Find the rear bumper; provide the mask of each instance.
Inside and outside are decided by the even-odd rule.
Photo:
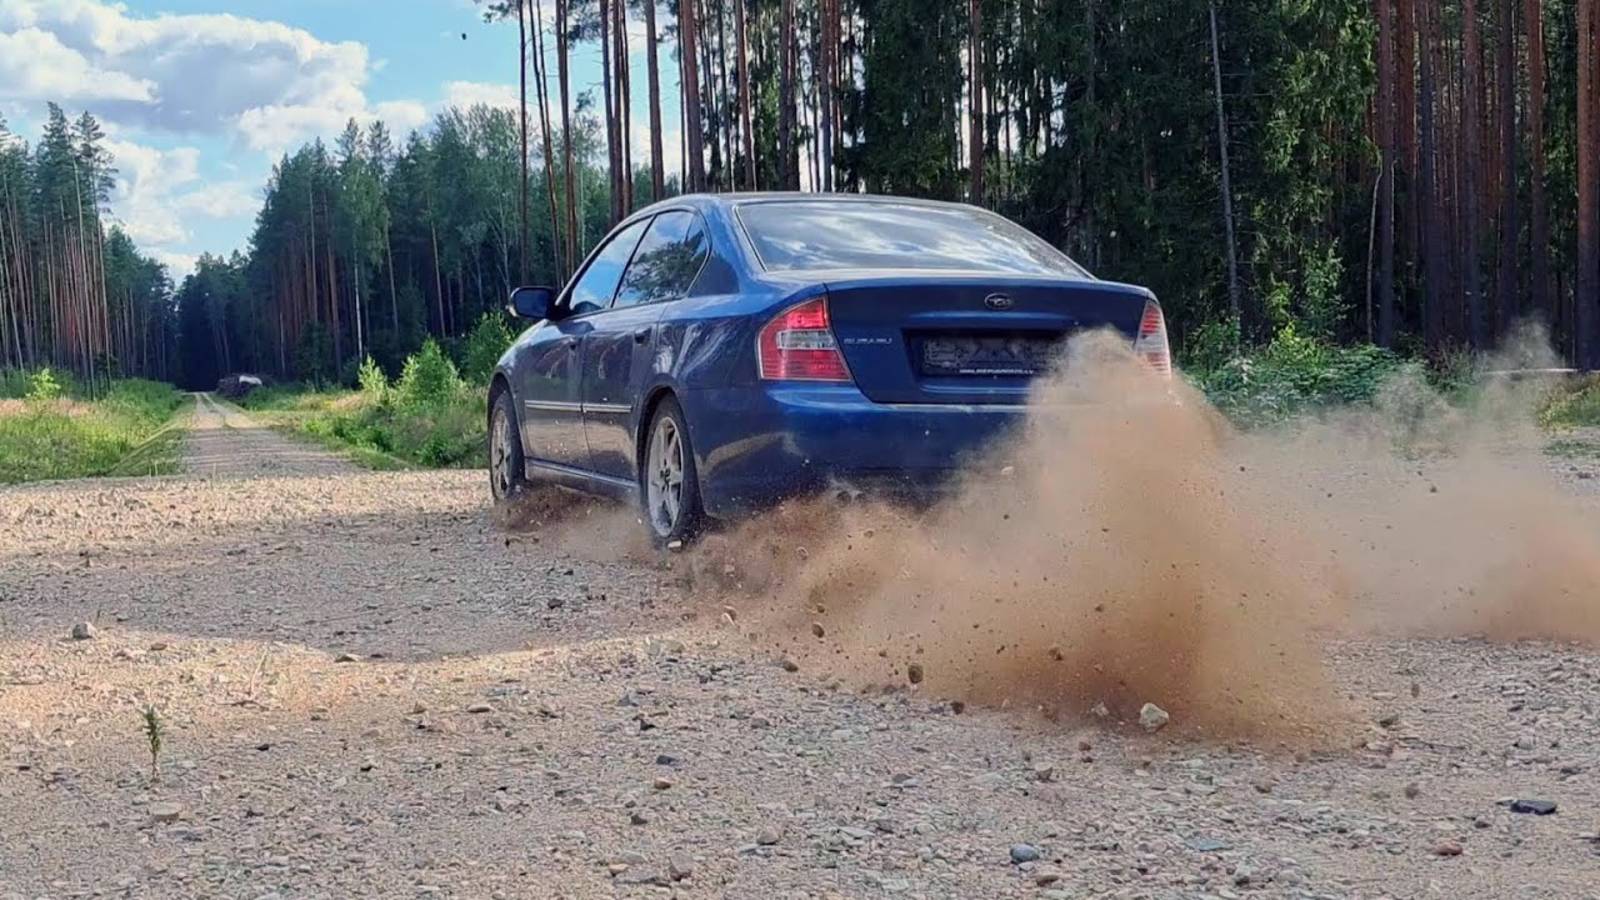
[[[798,495],[837,487],[916,500],[941,495],[954,475],[977,453],[1021,424],[1027,407],[874,403],[852,385],[779,385],[695,392],[684,405],[694,444],[706,512],[715,517],[732,516]]]

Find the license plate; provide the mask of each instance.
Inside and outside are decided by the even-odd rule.
[[[939,376],[1032,376],[1045,371],[1050,365],[1057,348],[1057,341],[1053,338],[1011,335],[1007,336],[958,336],[925,338],[922,344],[922,368],[924,374]]]

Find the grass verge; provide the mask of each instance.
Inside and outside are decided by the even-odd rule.
[[[103,397],[91,400],[57,396],[0,401],[0,484],[121,474],[158,474],[174,470],[182,428],[167,427],[183,404],[183,397],[171,385],[136,379],[115,382]]]
[[[420,401],[407,400],[393,391],[306,390],[289,387],[272,387],[253,392],[239,403],[252,417],[283,432],[345,454],[364,467],[382,470],[413,468],[474,468],[482,465],[486,434],[481,391],[464,385],[453,386],[446,396]]]

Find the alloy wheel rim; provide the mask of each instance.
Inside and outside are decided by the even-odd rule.
[[[503,499],[509,495],[512,481],[510,470],[511,442],[509,419],[502,410],[496,409],[494,416],[493,438],[491,442],[491,458],[490,463],[492,484],[496,496]]]
[[[651,525],[659,536],[666,537],[674,531],[681,515],[683,498],[684,456],[681,435],[675,421],[670,417],[664,417],[658,421],[652,436],[646,472],[647,503]]]

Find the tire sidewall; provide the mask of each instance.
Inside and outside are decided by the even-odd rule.
[[[490,433],[488,437],[489,473],[491,496],[498,505],[514,499],[526,485],[524,471],[525,459],[521,442],[520,429],[509,390],[501,390],[492,404],[489,423]],[[508,487],[504,495],[499,494],[493,462],[496,420],[503,415],[507,421],[511,432],[507,464],[510,469],[510,475]]]
[[[676,541],[689,542],[696,536],[703,520],[699,480],[693,442],[681,407],[675,398],[669,396],[661,401],[650,418],[643,447],[644,452],[639,464],[638,486],[643,523],[653,542],[658,546],[664,547]],[[659,423],[664,418],[669,416],[674,420],[684,455],[683,490],[678,520],[670,533],[663,535],[658,532],[649,508],[648,477],[647,470]]]

